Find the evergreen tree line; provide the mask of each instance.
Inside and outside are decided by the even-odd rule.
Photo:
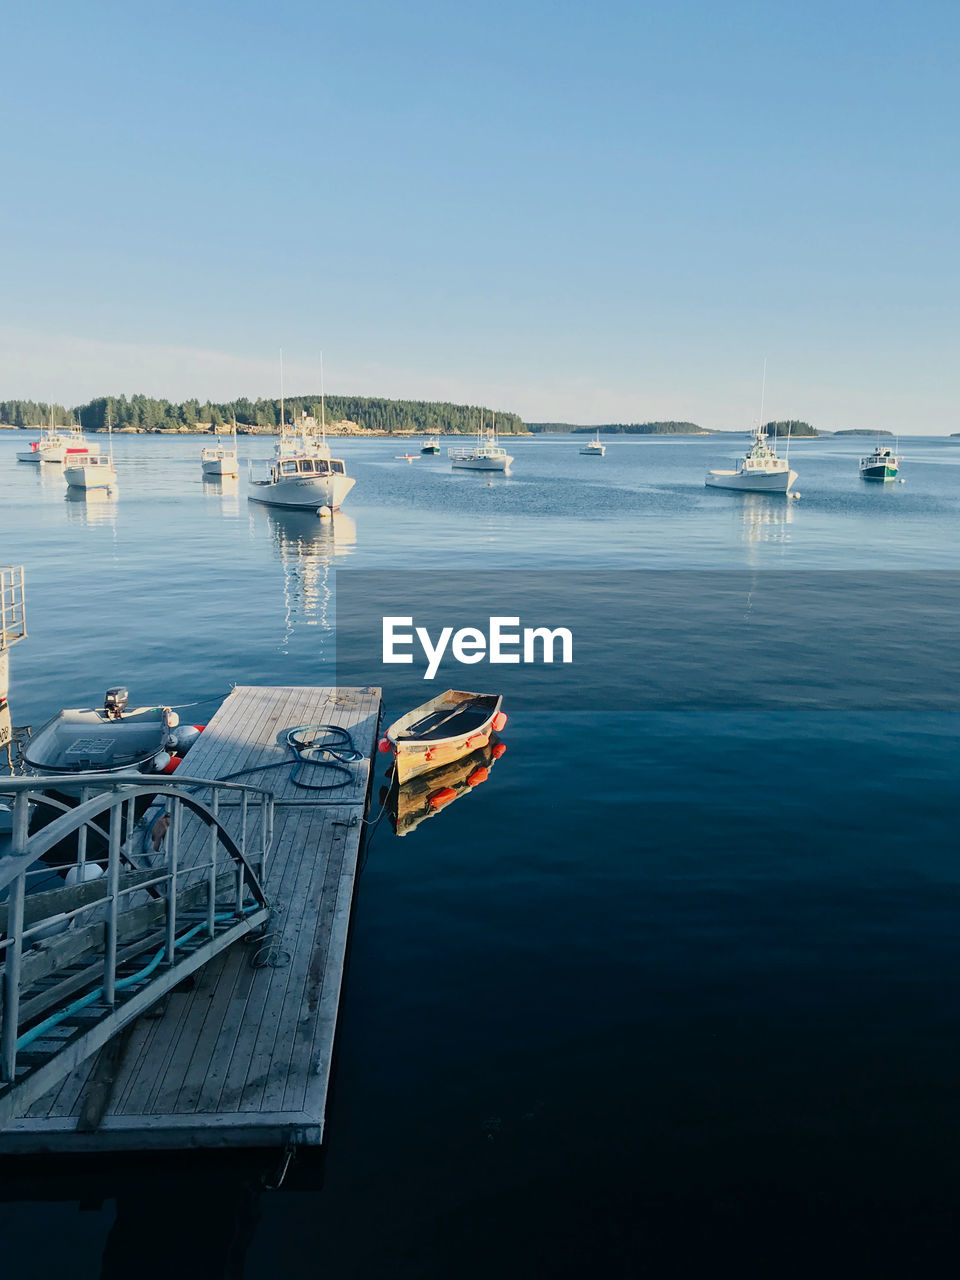
[[[20,427],[34,427],[51,423],[60,427],[78,421],[87,431],[104,428],[108,417],[114,429],[129,428],[147,432],[194,429],[198,423],[210,423],[214,429],[230,427],[235,419],[239,427],[278,428],[280,423],[280,400],[240,398],[226,403],[201,402],[195,398],[179,403],[140,395],[112,397],[100,397],[73,408],[21,400],[0,401],[0,423]],[[348,420],[365,429],[391,432],[458,433],[476,432],[481,411],[487,424],[492,420],[493,410],[448,403],[340,396],[333,395],[325,398],[327,422]],[[321,411],[320,395],[294,396],[284,401],[285,422],[294,423],[303,413],[319,419]],[[509,434],[525,431],[521,418],[517,414],[496,412],[497,430]]]

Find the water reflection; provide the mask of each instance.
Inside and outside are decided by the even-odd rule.
[[[299,625],[318,627],[326,631],[333,631],[333,579],[331,571],[335,560],[351,554],[356,544],[356,522],[340,511],[330,518],[320,518],[314,512],[290,511],[250,503],[250,522],[266,521],[278,557],[283,567],[285,624],[284,647]]]
[[[789,541],[787,526],[794,521],[796,502],[781,495],[747,493],[742,495],[741,527],[741,540],[746,543],[770,543]]]
[[[203,488],[204,498],[213,499],[219,498],[221,515],[231,518],[238,518],[240,513],[239,478],[227,476],[215,478],[203,476]]]
[[[395,835],[402,837],[414,831],[423,821],[436,816],[456,801],[469,794],[486,781],[494,765],[506,752],[506,746],[494,733],[486,747],[474,751],[454,762],[408,780],[401,786],[395,781],[380,792],[380,803],[385,806]]]
[[[65,490],[65,498],[68,518],[71,522],[87,526],[107,526],[116,527],[118,503],[118,490],[115,486],[109,490],[103,489],[85,490],[68,486]]]

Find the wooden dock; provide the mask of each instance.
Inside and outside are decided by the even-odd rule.
[[[186,758],[181,770],[195,778],[219,778],[246,769],[242,781],[272,790],[276,805],[273,838],[263,885],[273,913],[265,939],[233,945],[199,969],[191,989],[177,988],[0,1132],[0,1153],[57,1153],[237,1146],[315,1145],[321,1142],[351,911],[378,734],[381,700],[378,688],[238,687],[228,696]],[[332,723],[348,730],[361,757],[347,785],[325,793],[297,787],[290,768],[258,769],[294,758],[282,742],[287,728]],[[199,821],[193,836],[199,858],[208,838]],[[331,776],[308,768],[301,781],[320,782]],[[239,809],[221,817],[228,828],[240,823]]]

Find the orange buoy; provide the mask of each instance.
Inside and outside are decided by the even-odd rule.
[[[506,744],[502,743],[497,743],[492,750],[492,754],[495,759],[500,759],[505,754],[507,749]]]
[[[441,808],[456,798],[457,793],[453,788],[445,787],[431,794],[428,798],[428,803],[435,809]]]
[[[378,743],[378,751],[384,755],[392,750],[392,745],[390,741],[387,737],[382,737]]]
[[[468,786],[473,787],[485,782],[488,778],[489,774],[488,769],[484,766],[479,766],[466,779]]]
[[[177,768],[181,765],[183,758],[173,755],[161,771],[162,774],[171,774],[175,772]]]
[[[502,710],[495,715],[492,722],[492,726],[495,731],[500,732],[505,727],[508,717]]]

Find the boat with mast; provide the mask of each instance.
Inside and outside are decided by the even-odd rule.
[[[594,439],[590,441],[583,447],[579,451],[581,456],[597,456],[601,457],[605,456],[606,446],[600,441],[599,434],[599,429],[597,429]]]
[[[286,424],[282,379],[282,356],[281,352],[280,441],[276,447],[274,458],[253,464],[261,468],[261,474],[255,476],[251,466],[247,499],[268,505],[296,509],[313,509],[320,515],[328,515],[339,509],[356,480],[347,475],[344,460],[332,458],[325,431],[325,402],[323,390],[323,367],[321,354],[321,418],[319,426],[302,411],[300,424]]]
[[[470,447],[455,447],[447,449],[452,468],[500,472],[507,472],[514,459],[500,445],[497,437],[494,414],[489,428],[485,427],[483,412],[481,409],[479,421],[476,444]]]
[[[787,437],[786,457],[781,459],[768,442],[766,428],[763,422],[766,365],[764,361],[760,418],[752,433],[753,445],[739,461],[736,469],[716,469],[708,471],[705,478],[706,486],[740,491],[788,494],[798,476],[789,466],[789,433]]]
[[[106,421],[109,444],[107,453],[93,452],[83,441],[83,448],[76,447],[69,449],[65,460],[64,475],[69,488],[87,491],[113,489],[116,485],[117,479],[114,464],[112,444],[112,427],[108,408],[106,414]],[[73,432],[74,437],[80,432]]]
[[[216,446],[204,447],[201,452],[201,464],[202,474],[205,479],[237,478],[239,474],[236,421],[234,417],[232,436],[232,445],[226,446],[218,433]]]
[[[81,425],[76,423],[66,431],[54,426],[51,414],[51,422],[47,427],[41,428],[40,438],[30,442],[29,450],[17,451],[17,461],[34,464],[50,464],[61,465],[72,456],[79,456],[90,452],[89,446],[83,436]]]

